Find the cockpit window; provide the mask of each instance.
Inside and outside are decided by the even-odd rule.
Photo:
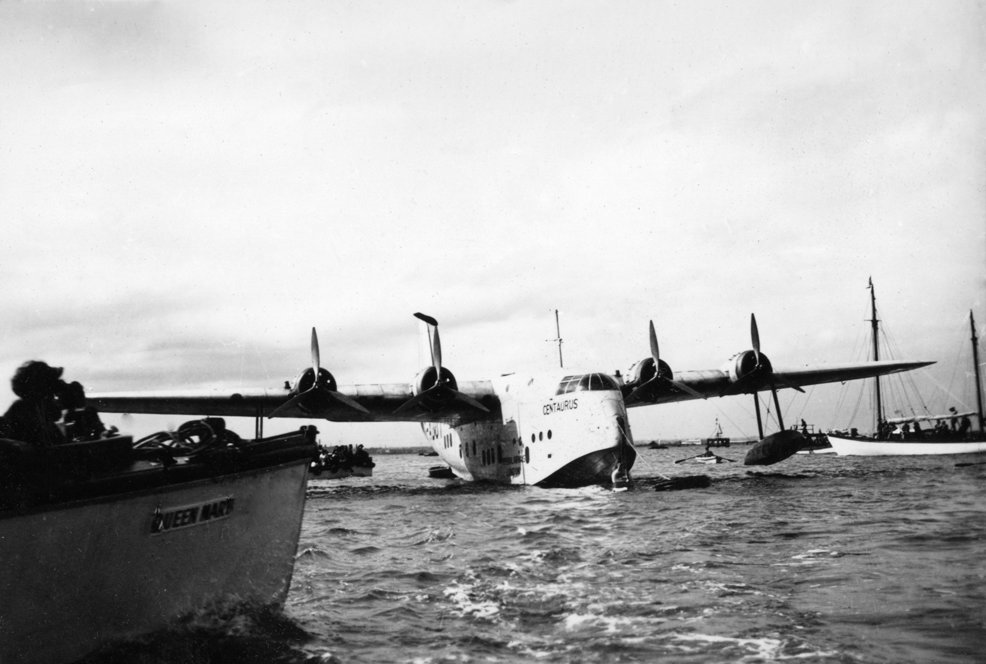
[[[619,386],[610,375],[599,373],[568,376],[562,379],[556,392],[557,395],[581,391],[599,391],[618,390]]]

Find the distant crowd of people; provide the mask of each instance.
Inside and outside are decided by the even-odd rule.
[[[312,462],[312,472],[316,474],[323,472],[335,473],[342,471],[350,471],[355,467],[371,468],[375,466],[370,455],[361,443],[355,447],[350,443],[349,445],[338,445],[333,448],[326,446],[320,446],[318,457]]]
[[[67,383],[62,378],[63,368],[49,366],[46,362],[33,360],[25,363],[17,369],[11,381],[11,387],[17,398],[0,419],[0,437],[22,441],[38,447],[50,447],[61,443],[94,440],[114,432],[115,428],[108,430],[103,424],[95,408],[87,405],[84,387],[78,382]]]
[[[928,429],[924,429],[918,421],[895,424],[882,420],[878,423],[877,438],[881,440],[932,440],[956,437],[965,438],[972,432],[972,426],[969,417],[965,415],[958,415],[955,407],[949,409],[950,414],[947,419],[943,417],[932,421]]]

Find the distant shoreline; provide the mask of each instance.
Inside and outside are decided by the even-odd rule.
[[[393,446],[381,445],[372,447],[367,446],[366,450],[372,455],[404,455],[411,454],[425,456],[432,456],[433,450],[430,446]],[[704,439],[694,438],[689,439],[649,440],[635,441],[634,447],[638,449],[647,448],[655,444],[666,447],[693,446],[704,446]],[[730,439],[732,444],[739,445],[752,443],[755,439],[749,438]]]

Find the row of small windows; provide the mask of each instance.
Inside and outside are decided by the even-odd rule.
[[[601,391],[620,390],[619,386],[613,377],[602,373],[587,374],[568,376],[562,379],[556,392],[556,395],[582,391]]]
[[[460,458],[464,449],[467,456],[481,456],[481,461],[484,465],[489,464],[502,462],[503,456],[502,448],[498,445],[495,449],[491,448],[478,450],[476,441],[472,441],[470,446],[469,442],[460,446]],[[547,432],[542,431],[535,434],[531,433],[531,443],[547,440],[551,440],[553,436],[552,430],[547,430]],[[520,437],[512,438],[510,443],[519,446],[523,444]],[[525,449],[525,457],[529,463],[529,450]]]
[[[546,431],[541,431],[531,434],[531,442],[535,443],[539,441],[551,440],[552,435],[551,428]],[[511,438],[510,443],[514,445],[524,445],[519,436],[516,438]],[[476,445],[476,441],[472,441],[472,454],[469,456],[476,456],[477,452]],[[462,446],[466,448],[466,454],[469,454],[469,442]]]

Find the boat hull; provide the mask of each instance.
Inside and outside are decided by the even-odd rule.
[[[864,438],[847,438],[830,435],[828,437],[835,453],[841,456],[904,456],[927,455],[948,455],[978,453],[986,452],[986,440],[970,441],[950,441],[946,440],[938,441],[914,440],[893,441]]]
[[[283,605],[291,580],[304,507],[308,458],[298,458],[271,465],[138,490],[89,497],[0,512],[0,664],[49,664],[73,661],[108,643],[165,628],[178,618],[214,606],[245,604],[255,606]]]

